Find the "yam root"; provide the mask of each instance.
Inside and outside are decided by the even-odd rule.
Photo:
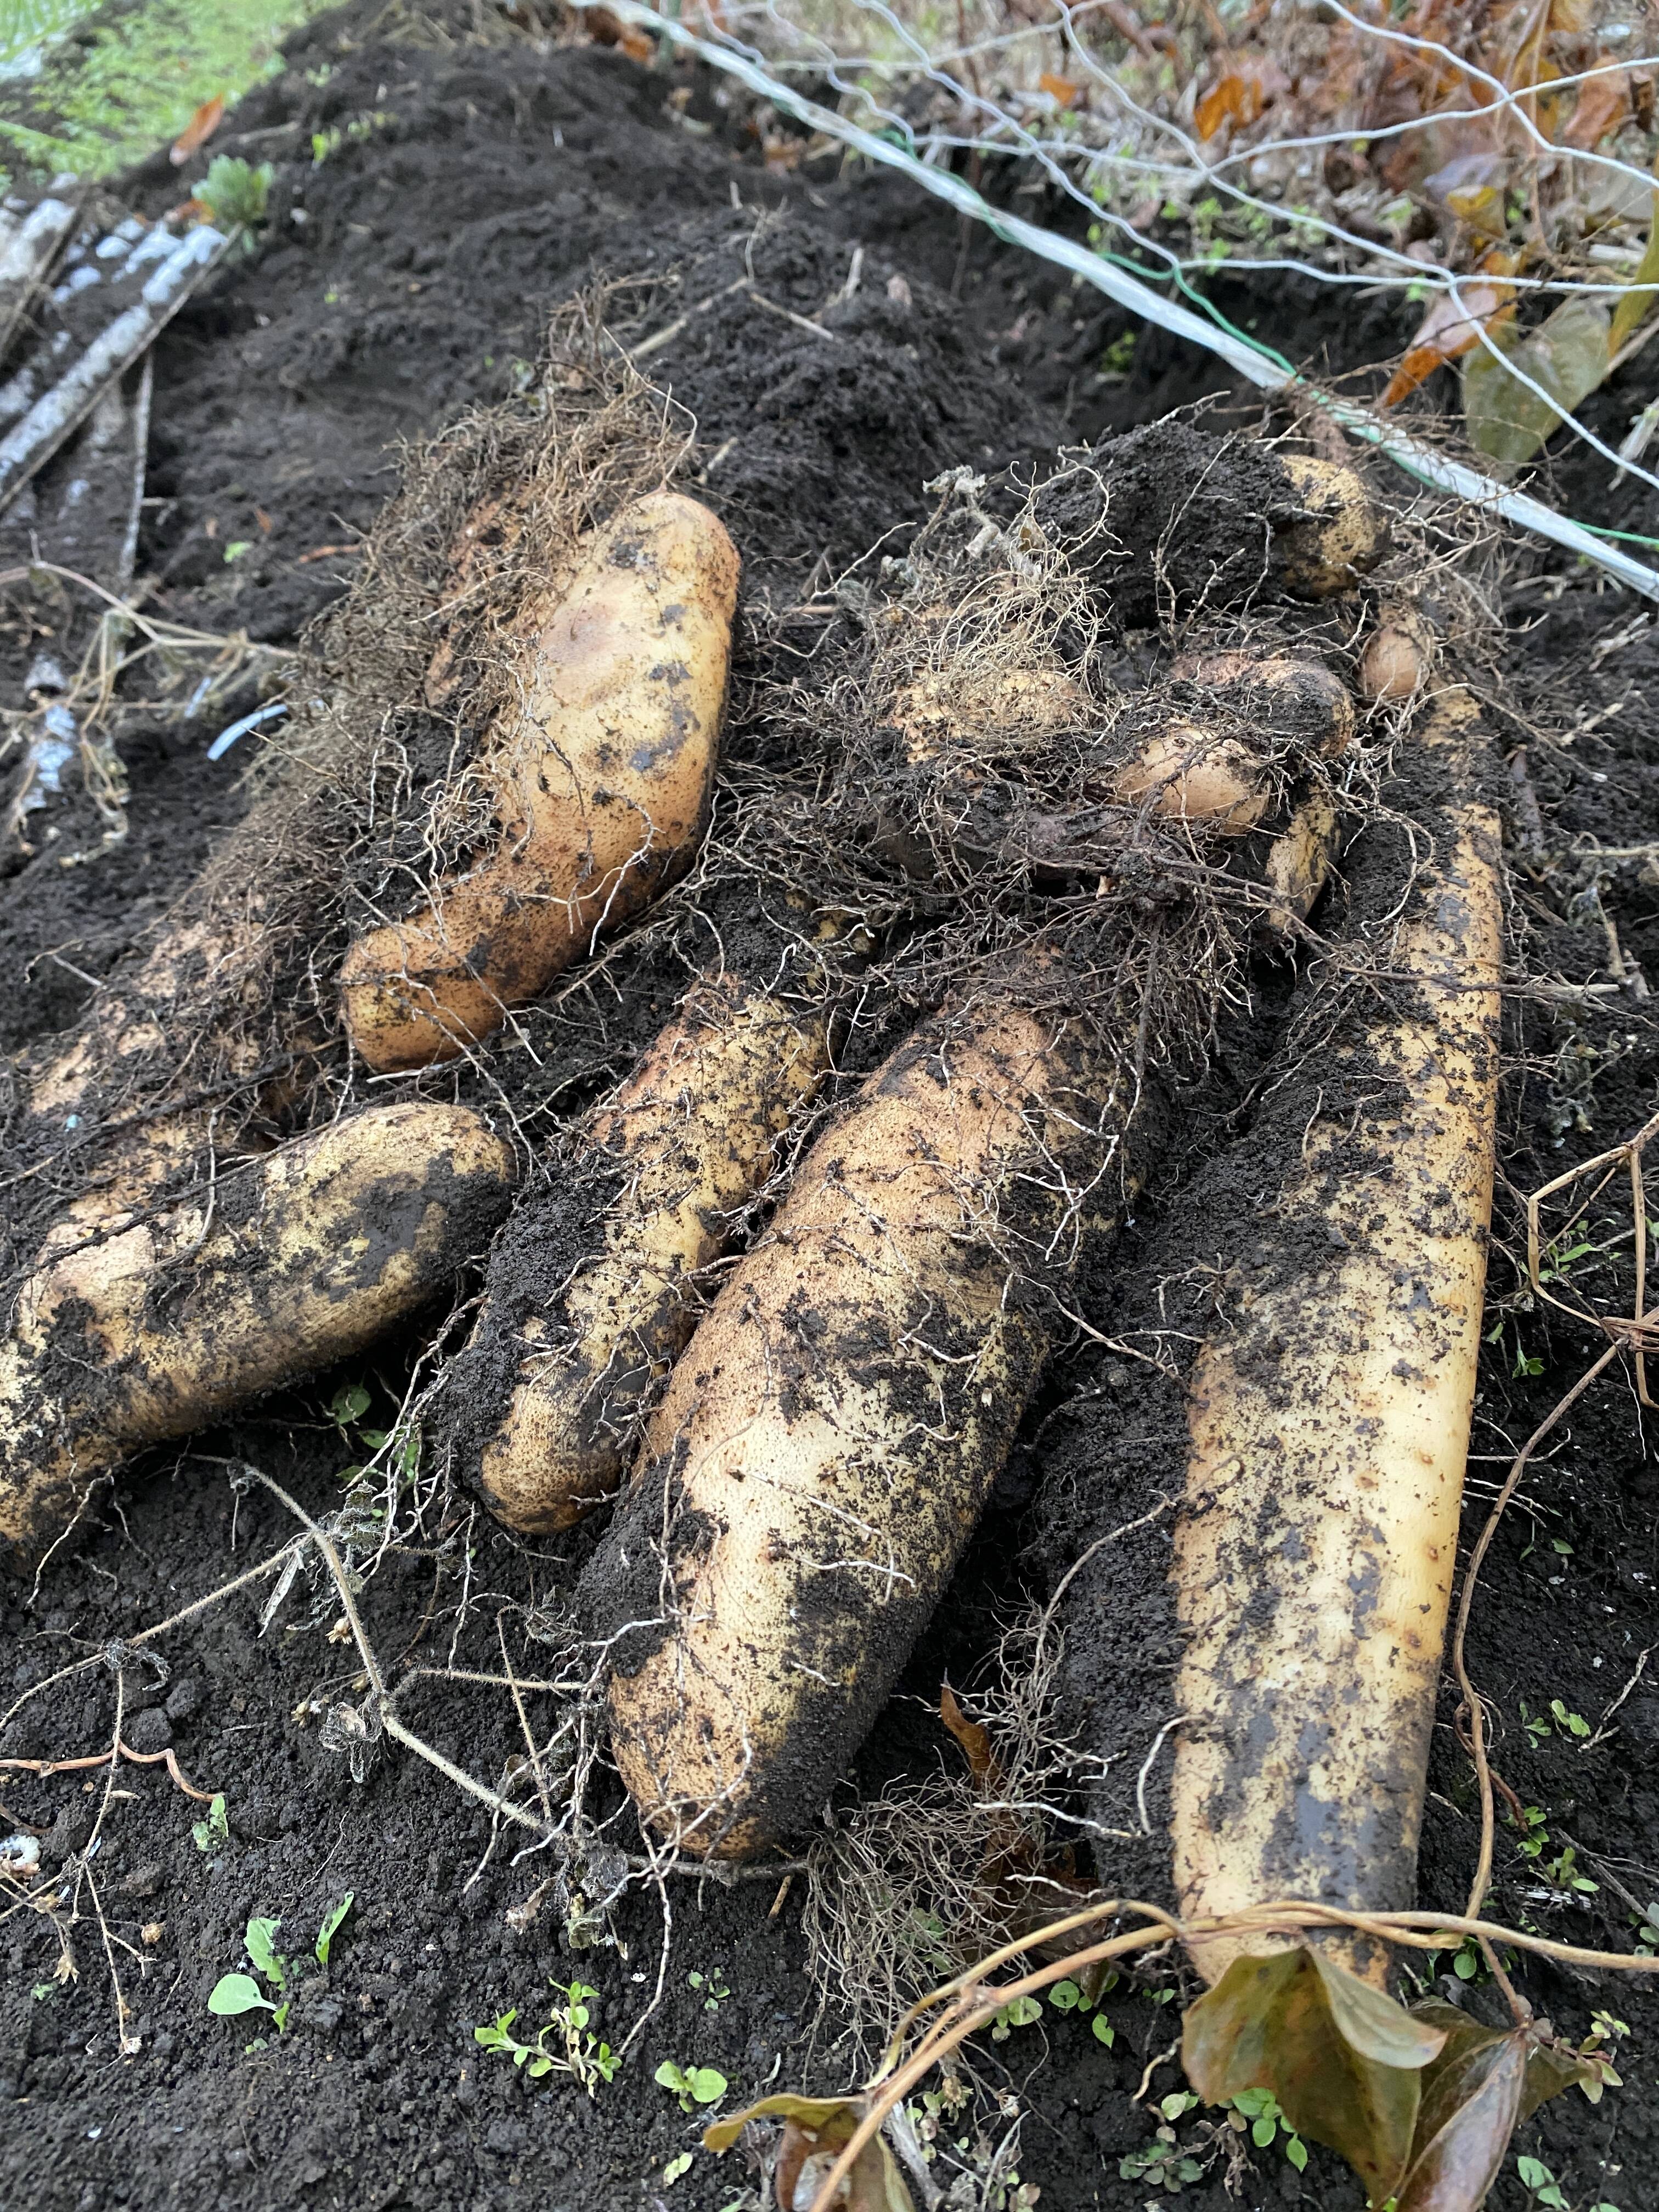
[[[1358,674],[1359,689],[1367,701],[1376,705],[1399,704],[1413,699],[1425,685],[1433,665],[1435,639],[1432,627],[1419,610],[1408,605],[1391,604],[1381,609],[1378,626],[1368,641],[1361,659]]]
[[[1343,464],[1305,456],[1281,455],[1280,463],[1289,478],[1300,511],[1278,531],[1273,549],[1279,582],[1292,592],[1317,600],[1352,588],[1379,560],[1387,544],[1386,528],[1358,472]]]
[[[1338,808],[1328,793],[1317,789],[1310,793],[1295,810],[1286,828],[1271,842],[1263,870],[1272,899],[1267,910],[1267,927],[1281,937],[1293,936],[1297,925],[1306,921],[1324,887],[1335,860],[1340,840]]]
[[[512,1152],[471,1111],[442,1104],[402,1104],[369,1111],[299,1140],[172,1208],[74,1243],[62,1234],[20,1293],[13,1335],[0,1350],[0,1540],[30,1552],[45,1547],[72,1521],[98,1478],[144,1445],[188,1434],[240,1404],[359,1349],[441,1291],[482,1245],[507,1203],[513,1180]]]
[[[1080,464],[1062,471],[1035,495],[1037,524],[1095,580],[1120,624],[1144,628],[1176,607],[1199,605],[1218,611],[1254,599],[1264,584],[1317,600],[1351,588],[1381,558],[1389,541],[1385,520],[1355,467],[1293,454],[1250,436],[1220,433],[1171,417],[1103,441]]]
[[[634,501],[593,538],[564,589],[532,610],[521,702],[492,730],[482,765],[501,833],[495,848],[465,874],[441,884],[420,914],[370,931],[350,945],[340,973],[345,1023],[359,1054],[375,1070],[406,1069],[453,1057],[499,1028],[510,1007],[527,1002],[605,930],[635,914],[687,860],[707,816],[723,708],[738,571],[738,556],[723,526],[707,508],[679,494],[656,493]]]
[[[1184,654],[1170,664],[1170,680],[1188,682],[1206,692],[1234,716],[1259,731],[1264,750],[1289,741],[1323,758],[1339,758],[1352,745],[1357,729],[1356,709],[1346,684],[1324,662],[1305,653],[1257,654],[1237,649]]]
[[[1163,732],[1147,740],[1137,758],[1117,774],[1115,796],[1133,804],[1150,798],[1152,813],[1169,820],[1196,823],[1224,836],[1245,836],[1260,823],[1272,802],[1272,793],[1260,762],[1242,742],[1191,722],[1175,721]]]
[[[542,1212],[559,1210],[566,1194],[517,1218],[491,1265],[492,1292],[453,1376],[459,1410],[471,1425],[500,1420],[480,1452],[477,1479],[487,1504],[508,1526],[533,1534],[565,1529],[617,1489],[635,1449],[650,1397],[690,1336],[702,1304],[695,1279],[732,1241],[741,1210],[767,1180],[777,1141],[821,1080],[828,1063],[828,1013],[726,976],[698,983],[629,1080],[585,1132],[601,1191],[612,1191],[592,1229],[593,1256],[567,1269],[553,1298],[514,1324],[509,1307],[524,1277],[526,1242],[558,1249]],[[519,1352],[504,1376],[510,1394],[500,1419],[495,1344],[511,1328]]]
[[[1168,691],[1153,695],[1131,718],[1134,751],[1130,762],[1103,783],[1109,794],[1131,804],[1150,799],[1153,813],[1165,819],[1194,823],[1224,836],[1244,836],[1262,823],[1276,797],[1267,763],[1290,749],[1313,757],[1334,758],[1347,750],[1355,734],[1358,716],[1346,687],[1323,663],[1306,655],[1285,653],[1256,658],[1239,649],[1183,655],[1170,665]],[[1204,711],[1182,712],[1180,702],[1200,702]],[[1097,778],[1085,788],[1093,796]]]
[[[1183,1916],[1214,1916],[1279,1897],[1310,1898],[1354,1910],[1401,1908],[1412,1901],[1428,1751],[1454,1569],[1462,1475],[1472,1413],[1492,1181],[1503,924],[1498,820],[1484,802],[1455,796],[1389,961],[1414,981],[1405,1005],[1366,1015],[1346,1050],[1350,1070],[1370,1103],[1356,1127],[1348,1103],[1328,1105],[1295,1149],[1293,1182],[1261,1231],[1231,1304],[1231,1328],[1200,1352],[1190,1384],[1190,1462],[1173,1570],[1186,1645],[1176,1698],[1187,1720],[1176,1746],[1172,1825],[1176,1887]],[[1437,706],[1422,741],[1464,790],[1480,741],[1478,714],[1466,692],[1449,690]],[[1213,1982],[1241,1948],[1218,1940],[1200,1944],[1194,1963]],[[1352,1961],[1372,1974],[1381,1966],[1362,1947]]]
[[[647,1825],[688,1850],[739,1857],[811,1818],[882,1705],[950,1577],[1006,1454],[1048,1349],[1045,1320],[1036,1297],[1022,1294],[1009,1218],[1027,1196],[1026,1171],[1100,1122],[1067,1071],[1075,1052],[1064,1024],[994,999],[977,1005],[957,1025],[913,1037],[870,1081],[852,1110],[808,1152],[770,1236],[734,1270],[678,1365],[648,1431],[639,1473],[586,1577],[589,1609],[639,1626],[617,1644],[609,1709],[618,1766]],[[1114,1094],[1105,1122],[1121,1128],[1123,1113]]]

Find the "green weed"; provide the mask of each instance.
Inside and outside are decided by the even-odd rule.
[[[690,2116],[697,2107],[713,2106],[725,2094],[729,2086],[726,2077],[712,2067],[682,2067],[672,2061],[664,2061],[657,2069],[653,2076],[655,2082],[677,2094],[683,2112]]]
[[[569,1985],[550,1984],[563,2003],[555,2005],[532,2045],[521,2042],[511,2033],[519,2015],[516,2008],[499,2016],[492,2025],[474,2028],[475,2041],[483,2048],[507,2055],[533,2080],[557,2071],[576,2080],[592,2099],[600,2084],[612,2081],[621,2059],[608,2044],[591,2033],[591,2002],[599,1992],[575,1979]]]
[[[294,1999],[304,1971],[302,1964],[278,1952],[275,1945],[281,1918],[256,1917],[247,1923],[243,1943],[249,1961],[274,1993],[269,1996],[252,1975],[233,1972],[222,1976],[207,1999],[208,2011],[220,2017],[237,2017],[256,2011],[268,2012],[279,2035],[286,2033]],[[319,1967],[327,1968],[332,1942],[354,1901],[354,1893],[348,1893],[324,1917],[313,1949]]]

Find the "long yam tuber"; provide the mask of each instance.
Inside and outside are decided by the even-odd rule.
[[[1122,1101],[1089,1102],[1069,1070],[1077,1053],[1063,1023],[994,997],[975,1005],[956,1027],[913,1037],[870,1080],[852,1111],[811,1147],[769,1237],[736,1268],[681,1360],[648,1432],[639,1472],[588,1577],[592,1595],[639,1628],[617,1645],[610,1702],[615,1756],[647,1824],[689,1849],[739,1857],[811,1817],[884,1701],[955,1565],[1006,1453],[1046,1354],[1048,1334],[1039,1298],[1021,1292],[1012,1221],[1042,1157],[1097,1150],[1098,1126],[1121,1130]]]
[[[738,1213],[767,1179],[777,1140],[821,1079],[828,1062],[828,1015],[732,977],[704,979],[613,1101],[595,1117],[588,1139],[592,1158],[617,1188],[605,1210],[594,1255],[568,1275],[548,1310],[525,1316],[504,1418],[481,1450],[478,1480],[487,1504],[509,1526],[538,1534],[565,1529],[617,1489],[636,1444],[648,1396],[690,1337],[700,1307],[694,1279],[731,1242]],[[491,1269],[493,1291],[453,1381],[464,1399],[488,1386],[488,1350],[518,1270],[518,1248],[540,1228],[535,1212],[516,1220]]]
[[[1455,794],[1389,962],[1414,985],[1405,1007],[1365,1018],[1347,1070],[1373,1097],[1357,1127],[1333,1106],[1310,1124],[1292,1186],[1260,1237],[1230,1330],[1201,1351],[1192,1377],[1186,1506],[1176,1535],[1174,1574],[1186,1645],[1176,1697],[1186,1720],[1176,1746],[1172,1823],[1176,1888],[1184,1916],[1214,1916],[1279,1897],[1305,1897],[1359,1911],[1410,1904],[1473,1403],[1492,1181],[1503,920],[1497,818],[1483,799]],[[1449,690],[1434,709],[1424,748],[1466,790],[1479,718],[1466,692]],[[1195,1964],[1213,1982],[1241,1947],[1218,1939],[1198,1944]],[[1353,1957],[1369,1972],[1379,1964],[1361,1947]]]

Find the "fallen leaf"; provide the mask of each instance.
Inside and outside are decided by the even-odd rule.
[[[608,8],[600,5],[586,9],[584,21],[593,42],[617,47],[630,58],[639,63],[649,63],[655,58],[655,46],[647,34],[625,23]]]
[[[1580,86],[1571,118],[1559,137],[1559,143],[1583,151],[1592,151],[1612,131],[1620,126],[1630,112],[1631,102],[1629,79],[1620,70],[1604,76],[1594,77]],[[1607,58],[1601,55],[1598,64]]]
[[[1456,360],[1479,343],[1480,331],[1513,315],[1514,286],[1498,280],[1474,281],[1436,295],[1407,353],[1382,395],[1382,407],[1390,408],[1400,403],[1441,367]]]
[[[1228,119],[1242,128],[1257,120],[1270,100],[1290,89],[1290,81],[1281,68],[1267,56],[1243,54],[1232,56],[1226,71],[1196,105],[1194,124],[1201,140],[1209,140]]]
[[[212,136],[223,118],[226,104],[222,94],[199,106],[171,148],[169,158],[173,167],[183,166]]]
[[[1364,2182],[1372,2200],[1381,2205],[1398,2186],[1410,2159],[1422,2095],[1422,2069],[1444,2047],[1445,2032],[1415,2019],[1394,2000],[1317,1952],[1301,1947],[1281,1953],[1237,1958],[1218,1983],[1188,2010],[1183,2021],[1182,2058],[1189,2080],[1207,2103],[1220,2104],[1246,2088],[1264,2088],[1273,2093],[1297,2134],[1336,2149]]]
[[[1503,469],[1518,468],[1535,454],[1577,405],[1601,383],[1609,368],[1610,317],[1602,301],[1580,295],[1564,301],[1544,322],[1518,338],[1511,328],[1492,333],[1496,355],[1483,347],[1467,355],[1462,373],[1465,423],[1472,443]]]
[[[940,1688],[940,1718],[963,1750],[975,1784],[994,1793],[1000,1788],[1000,1777],[988,1734],[984,1728],[967,1717],[947,1683]]]
[[[1044,72],[1038,77],[1039,88],[1052,98],[1061,109],[1070,109],[1081,96],[1083,87],[1062,76]]]
[[[861,2099],[813,2099],[786,2093],[763,2099],[742,2112],[704,2130],[703,2147],[719,2154],[732,2147],[751,2120],[781,2118],[785,2124],[775,2166],[775,2201],[782,2210],[812,2203],[836,2160],[857,2129],[867,2108]],[[878,2131],[862,2149],[836,2197],[837,2212],[915,2212],[913,2201],[885,2139]]]
[[[1397,2212],[1477,2212],[1500,2169],[1519,2115],[1528,2059],[1525,2031],[1497,2032],[1458,2014],[1440,2056],[1424,2071],[1422,2100],[1411,2164],[1399,2191]],[[1436,2007],[1436,2021],[1456,2008]]]
[[[1616,355],[1647,318],[1659,295],[1659,194],[1656,192],[1648,242],[1641,263],[1618,301],[1613,314],[1609,339],[1609,356]]]

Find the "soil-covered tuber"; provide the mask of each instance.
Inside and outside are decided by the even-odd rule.
[[[562,1186],[517,1216],[492,1260],[489,1295],[475,1332],[450,1377],[457,1421],[483,1437],[477,1472],[485,1502],[508,1526],[538,1534],[566,1528],[617,1489],[635,1448],[650,1395],[690,1337],[702,1305],[697,1277],[731,1243],[745,1206],[769,1176],[776,1144],[827,1068],[829,1024],[825,1009],[724,975],[699,981],[622,1091],[585,1126]],[[579,1217],[574,1260],[560,1224],[574,1210]],[[550,1267],[559,1278],[550,1297],[536,1298],[532,1288]]]
[[[373,1109],[293,1143],[172,1207],[99,1233],[65,1221],[20,1294],[13,1335],[0,1350],[0,1541],[36,1550],[67,1527],[98,1478],[143,1445],[189,1433],[241,1403],[358,1350],[444,1290],[481,1247],[507,1201],[514,1173],[511,1150],[471,1110],[418,1103]]]
[[[1389,971],[1334,1056],[1315,1117],[1288,1149],[1285,1186],[1231,1275],[1225,1328],[1201,1351],[1191,1382],[1191,1451],[1173,1570],[1184,1638],[1171,1818],[1176,1886],[1183,1916],[1206,1917],[1287,1896],[1362,1910],[1410,1905],[1475,1381],[1492,1179],[1503,922],[1498,818],[1476,792],[1482,746],[1476,708],[1455,689],[1438,702],[1420,741],[1424,773],[1447,783],[1432,848],[1382,963]],[[1238,1948],[1219,1941],[1200,1944],[1195,1963],[1213,1981]]]
[[[903,1045],[807,1155],[770,1234],[734,1271],[680,1362],[649,1431],[640,1470],[586,1581],[591,1613],[629,1632],[617,1646],[609,1708],[618,1765],[647,1825],[691,1850],[740,1856],[809,1820],[882,1705],[948,1579],[1004,1458],[1048,1349],[1047,1315],[1034,1282],[1056,1224],[1032,1232],[1033,1198],[1048,1208],[1080,1150],[1096,1170],[1126,1117],[1117,1091],[1095,1079],[1066,1020],[989,995]]]
[[[600,933],[635,915],[686,860],[704,823],[714,770],[738,577],[738,557],[724,527],[704,506],[666,491],[636,499],[592,538],[563,589],[533,604],[521,623],[525,659],[520,697],[491,730],[481,765],[499,832],[496,845],[466,873],[439,884],[422,912],[372,930],[350,946],[341,969],[344,1019],[358,1052],[376,1070],[410,1068],[453,1057],[500,1027],[508,1009],[532,1000]]]

